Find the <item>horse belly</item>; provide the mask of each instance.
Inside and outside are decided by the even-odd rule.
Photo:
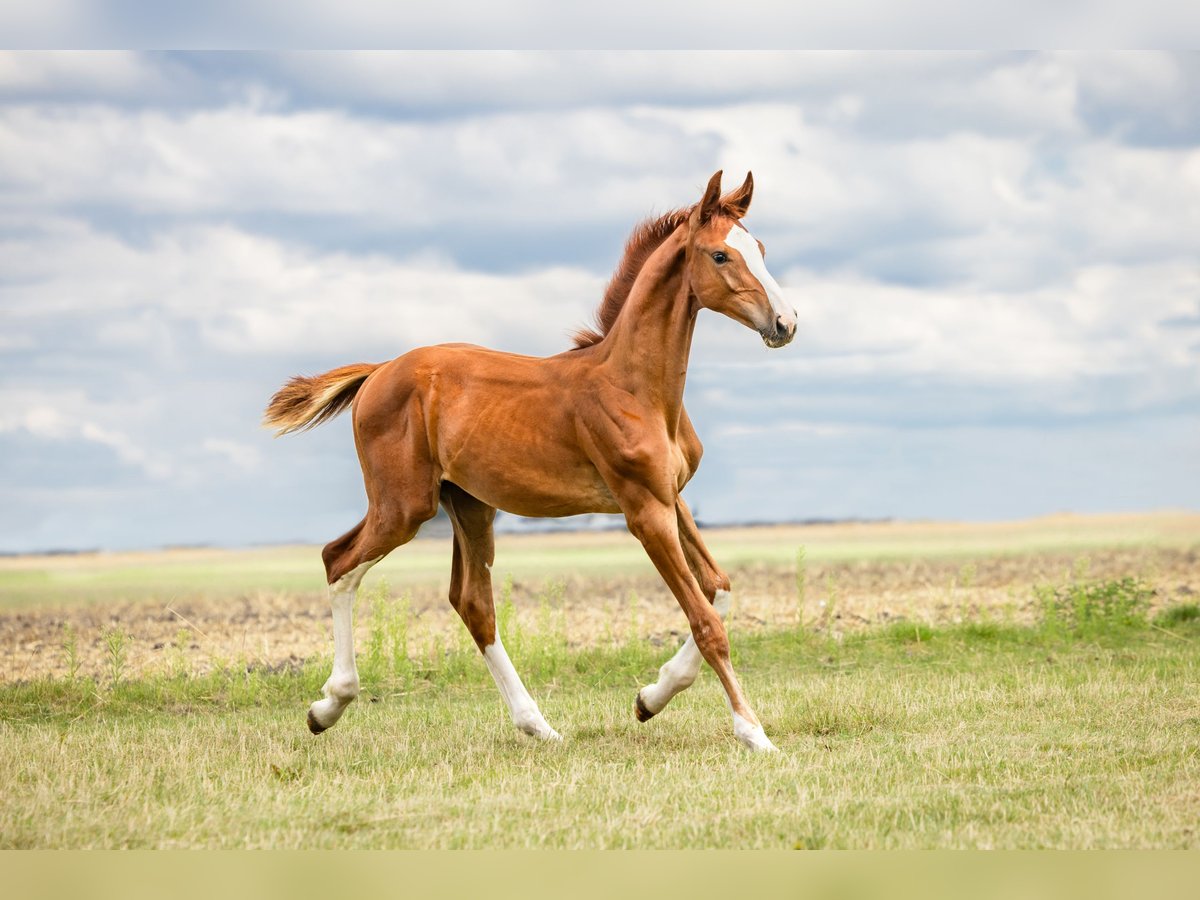
[[[595,467],[573,440],[573,427],[568,410],[556,409],[553,404],[533,402],[508,405],[502,410],[497,406],[448,428],[450,416],[443,417],[438,450],[444,477],[491,506],[519,515],[533,517],[556,517],[589,513],[617,513],[621,510]]]
[[[513,514],[529,517],[557,517],[590,513],[620,513],[620,508],[593,466],[562,466],[531,458],[520,462],[499,466],[474,463],[455,464],[446,469],[445,477],[487,504]]]

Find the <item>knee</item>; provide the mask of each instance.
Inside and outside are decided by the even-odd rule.
[[[655,535],[674,525],[667,515],[665,509],[651,505],[626,515],[627,526],[632,535],[644,544]]]
[[[730,648],[727,635],[719,619],[712,621],[706,619],[693,626],[693,636],[697,646],[704,658],[709,659],[725,659],[729,658]]]

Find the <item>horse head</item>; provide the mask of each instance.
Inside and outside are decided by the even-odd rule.
[[[797,312],[766,268],[763,245],[753,237],[741,222],[749,207],[753,191],[753,175],[749,172],[742,186],[725,197],[721,196],[721,170],[710,179],[702,199],[691,211],[688,224],[687,266],[691,292],[700,306],[723,314],[759,332],[767,347],[777,348],[788,344],[796,334]]]

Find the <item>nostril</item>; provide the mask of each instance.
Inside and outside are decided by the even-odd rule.
[[[790,333],[795,327],[794,323],[790,323],[786,322],[783,316],[777,316],[775,323],[775,328],[777,332],[785,334]]]

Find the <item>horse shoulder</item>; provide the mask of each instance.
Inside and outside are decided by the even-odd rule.
[[[585,449],[607,481],[615,479],[635,481],[656,488],[673,489],[676,483],[674,457],[672,442],[660,414],[637,397],[610,383],[600,382],[585,394],[586,399],[578,405],[576,416]]]

